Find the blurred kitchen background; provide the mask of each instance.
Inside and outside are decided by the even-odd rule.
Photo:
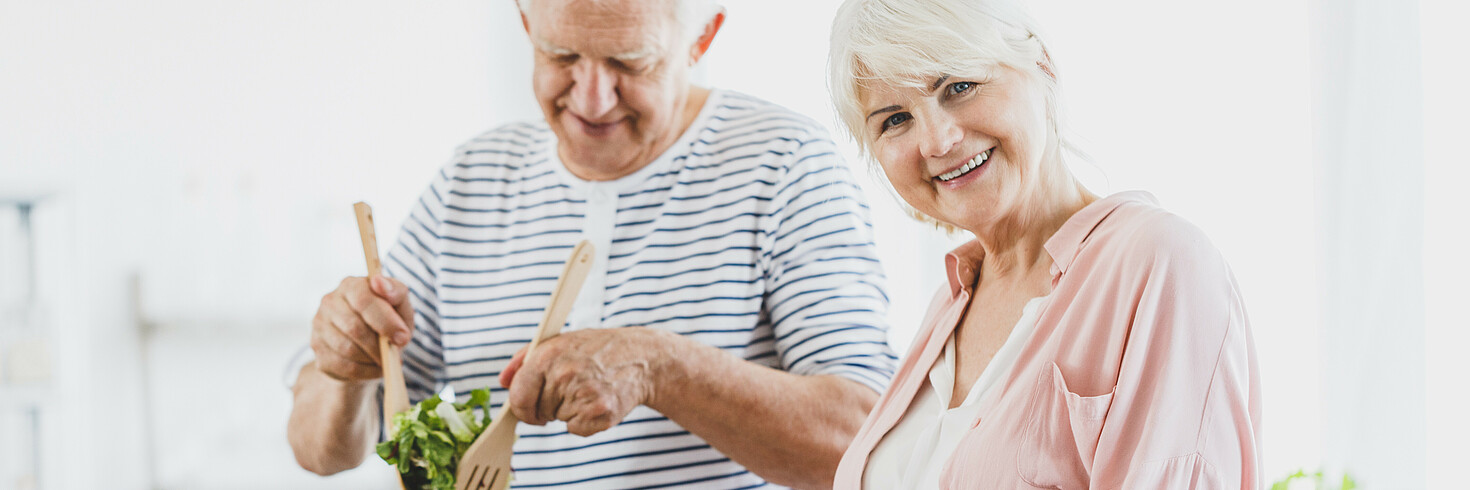
[[[364,274],[350,203],[364,199],[375,206],[381,242],[390,243],[409,206],[456,145],[498,123],[541,117],[530,90],[530,51],[511,0],[411,2],[319,0],[97,2],[74,0],[0,0],[0,489],[176,489],[395,488],[390,471],[374,457],[357,470],[324,479],[297,468],[283,434],[290,405],[286,366],[303,345],[317,301],[344,276]],[[1072,130],[1094,160],[1073,165],[1097,192],[1149,189],[1170,209],[1201,225],[1233,264],[1253,321],[1265,395],[1265,467],[1271,482],[1299,469],[1352,473],[1362,489],[1466,488],[1470,433],[1465,380],[1470,371],[1466,241],[1467,121],[1470,5],[1452,0],[1245,0],[1230,2],[1035,0],[1060,69]],[[824,87],[827,30],[838,0],[725,0],[729,18],[698,73],[705,83],[758,95],[835,126]],[[940,255],[964,237],[947,237],[903,217],[881,184],[867,182],[893,298],[891,344],[906,350],[928,296],[941,280]]]

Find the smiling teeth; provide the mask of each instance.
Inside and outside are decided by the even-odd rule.
[[[963,166],[957,169],[938,176],[939,180],[944,181],[950,181],[975,169],[988,160],[989,150],[978,155]]]

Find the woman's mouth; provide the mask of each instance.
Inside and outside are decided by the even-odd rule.
[[[942,182],[948,182],[970,173],[984,164],[988,159],[992,150],[987,150],[977,155],[960,167],[945,173],[939,175],[934,178]]]

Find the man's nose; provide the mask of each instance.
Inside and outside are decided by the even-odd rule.
[[[573,85],[571,89],[571,108],[578,116],[598,122],[607,122],[597,120],[612,110],[617,104],[618,96],[617,77],[605,67],[589,61],[584,61],[573,67]]]
[[[923,135],[920,141],[920,150],[925,158],[938,158],[949,154],[963,139],[963,131],[950,116],[942,111],[936,111],[921,118],[917,116],[922,122],[919,128]]]

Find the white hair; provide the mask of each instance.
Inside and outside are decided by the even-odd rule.
[[[1030,75],[1046,85],[1048,97],[1048,116],[1056,130],[1059,126],[1057,67],[1046,49],[1039,27],[1018,0],[847,0],[839,9],[833,23],[829,61],[829,89],[839,119],[865,152],[869,152],[871,142],[863,136],[864,119],[861,104],[864,91],[884,84],[928,89],[935,79],[948,75],[972,74],[997,65],[1011,68]]]
[[[678,3],[678,8],[675,13],[677,21],[682,28],[685,42],[691,45],[698,40],[703,33],[705,27],[715,16],[723,11],[723,7],[715,0],[672,0]],[[534,0],[516,0],[521,12],[529,18]]]
[[[1057,79],[1058,68],[1047,49],[1039,26],[1028,13],[1021,0],[846,0],[838,10],[832,26],[829,59],[829,88],[837,116],[846,130],[857,142],[865,158],[872,162],[872,137],[865,131],[862,101],[865,91],[882,86],[914,87],[926,90],[941,76],[979,73],[990,67],[1003,66],[1022,72],[1045,86],[1048,120],[1060,143],[1061,149],[1081,154],[1061,135],[1060,89]],[[935,224],[942,228],[949,227],[915,211],[900,199],[900,203],[917,219]]]

